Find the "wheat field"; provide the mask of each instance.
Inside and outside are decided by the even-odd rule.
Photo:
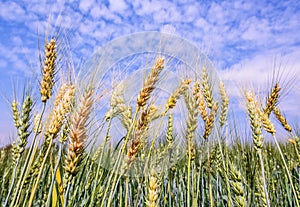
[[[16,131],[16,136],[12,144],[0,149],[0,203],[4,206],[98,206],[102,207],[119,206],[147,206],[151,207],[166,206],[172,207],[179,206],[299,206],[300,194],[299,184],[300,180],[300,140],[297,130],[291,127],[280,106],[284,99],[280,99],[284,91],[284,85],[278,80],[273,81],[265,95],[251,89],[246,89],[242,92],[248,132],[238,131],[234,124],[230,103],[231,99],[227,94],[226,85],[221,81],[215,81],[209,68],[204,65],[200,68],[199,76],[184,77],[171,91],[165,99],[160,99],[158,86],[163,83],[168,59],[162,55],[158,55],[149,61],[150,70],[145,74],[141,85],[134,97],[128,101],[124,85],[116,84],[108,92],[104,84],[100,85],[92,79],[81,84],[71,70],[63,71],[61,62],[63,58],[59,53],[62,46],[56,38],[46,39],[41,60],[41,75],[36,84],[38,88],[38,96],[25,89],[21,98],[15,97],[11,102],[11,112]],[[103,98],[108,98],[110,103],[100,118],[97,112]],[[279,142],[276,131],[286,131],[288,139]],[[58,74],[63,72],[67,78],[59,78]],[[265,137],[272,137],[270,142],[265,141]],[[156,104],[158,100],[164,104]]]

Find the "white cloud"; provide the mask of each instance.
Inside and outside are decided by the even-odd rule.
[[[4,68],[8,65],[6,60],[5,60],[1,58],[0,61],[0,68]]]
[[[93,6],[94,2],[94,0],[83,0],[85,1],[80,1],[79,6],[79,10],[80,8],[81,12],[85,13],[89,11],[89,9]]]
[[[156,24],[170,22],[180,22],[184,18],[181,14],[181,13],[180,9],[173,4],[166,3],[161,9],[153,13],[153,19]]]
[[[225,16],[224,9],[222,6],[217,3],[213,2],[210,7],[208,13],[208,18],[207,18],[210,22],[218,24],[224,23],[226,20]]]
[[[118,12],[120,13],[126,10],[128,6],[127,5],[125,1],[123,0],[109,0],[109,9],[114,12]]]
[[[122,22],[121,18],[117,15],[111,10],[104,5],[94,5],[90,13],[92,18],[95,20],[99,21],[99,19],[112,21],[112,26],[116,26],[113,24],[118,24],[122,23]],[[93,22],[96,23],[97,25],[97,22]]]
[[[94,19],[98,19],[98,18],[102,17],[103,13],[101,12],[103,11],[100,7],[100,5],[94,5],[93,8],[92,8],[90,13],[91,15]]]
[[[243,26],[246,30],[243,33],[241,37],[242,38],[245,40],[249,40],[254,41],[254,44],[265,44],[269,42],[271,34],[271,29],[269,23],[267,19],[259,19],[256,17],[251,17],[245,22],[244,22]]]
[[[182,9],[182,17],[183,15],[182,21],[188,22],[192,22],[196,19],[199,19],[197,18],[199,15],[203,15],[200,13],[202,12],[200,6],[198,6],[198,4],[194,3],[196,4],[190,4],[183,8]]]
[[[23,21],[24,18],[26,13],[24,9],[18,4],[16,2],[12,2],[8,1],[10,2],[4,2],[0,3],[0,16],[4,19],[8,21],[16,21],[18,22]]]

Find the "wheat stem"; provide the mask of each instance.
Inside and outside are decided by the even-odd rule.
[[[299,207],[299,203],[297,193],[295,189],[291,175],[288,167],[283,154],[280,146],[274,134],[273,139],[274,137],[274,141],[278,150],[284,165],[286,173],[287,173],[288,178],[290,182],[291,187],[294,195],[294,197],[297,207]]]

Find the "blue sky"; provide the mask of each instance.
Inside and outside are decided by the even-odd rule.
[[[0,83],[2,96],[12,98],[11,90],[14,84],[20,85],[27,79],[39,73],[38,60],[38,30],[42,38],[49,24],[60,24],[69,31],[70,48],[76,59],[85,59],[91,56],[97,48],[102,46],[115,38],[133,33],[147,31],[172,30],[178,35],[185,38],[200,47],[209,48],[214,64],[219,72],[219,76],[226,81],[230,96],[237,96],[239,89],[235,86],[246,83],[250,85],[263,87],[273,69],[278,70],[279,68],[287,74],[300,75],[300,4],[295,1],[264,1],[260,0],[246,1],[239,0],[219,1],[191,1],[187,0],[179,1],[120,0],[98,1],[94,0],[76,1],[71,0],[67,1],[59,0],[46,1],[42,0],[28,0],[24,1],[0,0]],[[0,107],[2,113],[0,120],[0,145],[7,142],[8,136],[13,134],[10,129],[12,122],[8,104],[1,98]],[[296,81],[291,96],[282,105],[286,113],[292,115],[300,115],[300,83]]]

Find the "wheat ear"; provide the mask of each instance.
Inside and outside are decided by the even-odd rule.
[[[203,137],[206,141],[207,140],[212,131],[212,130],[214,126],[215,119],[218,109],[218,102],[215,102],[212,109],[211,110],[209,115],[207,119],[205,124],[205,128]]]
[[[82,98],[79,109],[72,115],[71,120],[69,139],[68,152],[65,163],[65,168],[67,179],[70,183],[71,180],[77,173],[83,158],[84,145],[86,140],[87,122],[89,118],[94,101],[93,96],[93,89],[88,89]]]
[[[147,102],[150,98],[151,93],[152,93],[155,87],[156,82],[158,81],[158,77],[160,73],[164,67],[164,58],[162,57],[158,57],[155,62],[155,63],[150,72],[146,81],[143,86],[143,87],[140,91],[137,99],[137,103],[138,107],[142,107],[146,105]]]
[[[177,88],[169,98],[167,103],[166,106],[166,111],[175,107],[177,101],[184,92],[184,91],[188,89],[188,85],[191,83],[191,79],[189,79],[182,81],[182,82],[179,87],[180,88]]]
[[[145,135],[146,137],[150,120],[150,107],[147,107],[141,112],[140,116],[136,125],[136,130],[134,134],[134,137],[127,151],[127,163],[129,164],[133,161],[134,161],[139,149],[140,147],[141,149],[141,142],[144,142]]]
[[[188,146],[188,154],[192,161],[195,157],[194,146],[194,139],[195,133],[197,126],[197,118],[198,112],[196,103],[194,97],[192,96],[191,95],[187,89],[184,94],[185,102],[187,106],[188,110],[188,119],[186,125],[187,125],[186,134],[186,138]]]
[[[18,160],[25,149],[26,143],[27,145],[27,140],[31,132],[30,132],[29,128],[31,123],[30,122],[31,114],[33,103],[33,101],[29,95],[27,95],[24,101],[22,108],[21,117],[16,107],[16,102],[15,100],[12,104],[13,118],[14,116],[15,126],[17,127],[18,133],[18,140],[16,144],[15,142],[14,153],[14,157],[17,161]]]
[[[276,130],[273,124],[270,120],[268,116],[257,107],[257,113],[258,113],[263,124],[263,126],[266,132],[267,132],[274,136],[276,132]]]
[[[279,95],[279,91],[280,93],[281,88],[280,88],[278,83],[276,83],[267,99],[265,108],[264,109],[264,113],[269,117],[271,113],[276,105],[278,101]]]
[[[158,197],[159,199],[158,190],[158,182],[155,171],[152,168],[149,179],[148,194],[148,201],[146,202],[146,206],[149,207],[158,207]]]
[[[168,143],[169,148],[170,147],[174,141],[173,134],[173,114],[171,113],[169,113],[168,118],[168,126],[166,138]]]
[[[219,120],[221,128],[225,123],[227,118],[228,111],[229,99],[225,89],[224,84],[225,83],[221,82],[219,88],[222,102],[221,103],[221,111]]]
[[[286,119],[282,114],[278,108],[279,107],[274,107],[273,109],[273,113],[274,113],[276,117],[284,128],[285,130],[291,133],[292,132],[292,128],[289,124]]]
[[[45,57],[43,71],[43,77],[41,83],[41,90],[40,88],[41,98],[42,102],[46,102],[51,96],[52,94],[52,90],[54,83],[54,79],[56,63],[55,63],[57,55],[56,52],[56,43],[54,39],[51,39],[49,43],[45,46]]]
[[[206,101],[207,105],[209,109],[212,109],[214,104],[213,98],[212,87],[208,72],[207,71],[206,67],[203,67],[202,70],[202,88],[204,97]]]
[[[199,109],[200,114],[204,122],[206,122],[207,118],[208,114],[207,116],[206,104],[204,96],[200,86],[200,82],[198,80],[195,84],[194,91],[194,96]]]
[[[257,151],[261,151],[262,147],[263,147],[263,143],[262,126],[260,117],[258,113],[258,105],[253,92],[247,92],[246,95],[247,100],[247,104],[248,114],[252,131],[253,142],[255,147]]]
[[[243,186],[242,181],[242,177],[240,172],[230,163],[229,168],[230,166],[230,183],[232,187],[234,194],[234,198],[235,202],[238,207],[244,207],[246,206],[245,201],[245,195]]]
[[[264,197],[266,198],[266,203],[268,207],[270,207],[270,203],[267,188],[265,176],[265,172],[263,159],[262,154],[263,143],[262,126],[261,120],[258,111],[259,110],[257,101],[256,100],[253,92],[247,92],[246,94],[247,104],[248,114],[252,131],[252,135],[253,139],[254,147],[256,151],[260,161],[261,171],[261,177],[263,184]]]
[[[121,118],[121,122],[124,127],[128,131],[132,123],[132,111],[131,107],[126,105],[125,102],[124,94],[122,89],[122,85],[117,86],[112,93],[111,97],[110,102],[111,109],[106,113],[105,117],[107,121],[112,118],[119,115]]]

